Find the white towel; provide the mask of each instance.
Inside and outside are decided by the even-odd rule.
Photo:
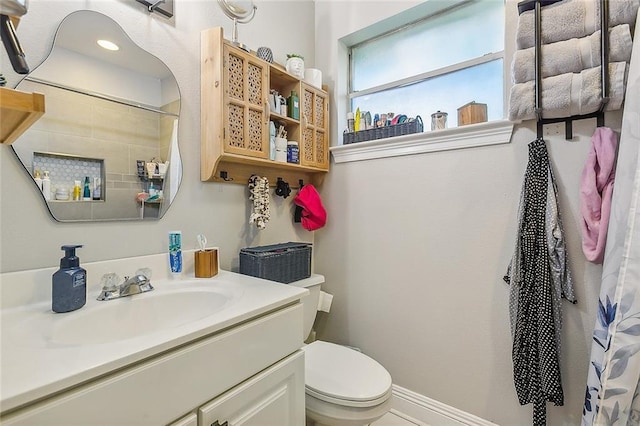
[[[583,70],[601,65],[601,46],[600,35],[600,30],[589,36],[543,45],[540,54],[542,78],[568,73],[577,73]],[[633,44],[629,24],[614,26],[609,32],[610,36],[609,43],[609,62],[629,62]],[[514,83],[523,83],[535,79],[535,47],[516,51],[512,63],[512,78]]]
[[[541,8],[541,44],[547,44],[574,38],[581,38],[591,34],[600,29],[600,0],[564,0]],[[609,0],[609,27],[624,24],[633,25],[636,19],[637,11],[640,4],[640,0]],[[526,49],[535,46],[534,19],[534,9],[522,13],[519,17],[516,39],[518,49]]]
[[[544,78],[541,83],[542,89],[541,106],[543,110],[543,118],[557,118],[588,114],[595,112],[600,108],[602,95],[601,86],[601,67],[597,67],[584,70],[580,73],[570,73]],[[534,80],[523,83],[516,84],[511,88],[509,104],[509,120],[513,121],[535,119],[535,97]],[[626,70],[627,66],[626,62],[609,63],[609,94],[610,100],[605,110],[616,110],[621,108],[624,96]]]

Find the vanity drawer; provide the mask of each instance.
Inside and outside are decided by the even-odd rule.
[[[302,345],[302,305],[297,303],[232,328],[156,356],[23,408],[0,419],[3,425],[61,424],[70,425],[112,425],[119,424],[154,425],[167,424],[212,399],[299,349]]]

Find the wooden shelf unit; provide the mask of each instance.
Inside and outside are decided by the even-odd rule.
[[[37,93],[27,93],[8,88],[0,87],[0,143],[7,144],[11,144],[16,140],[36,121],[45,113],[45,104],[44,95]]]
[[[268,177],[271,186],[275,186],[279,176],[296,188],[301,179],[305,183],[321,184],[329,168],[328,113],[328,93],[309,85],[285,71],[278,64],[271,64],[259,58],[255,54],[243,51],[223,38],[223,28],[215,27],[201,32],[201,180],[245,184],[253,174]],[[282,124],[286,127],[288,139],[297,141],[300,148],[300,164],[277,162],[269,159],[269,121]],[[300,104],[300,120],[293,119],[269,109],[269,94],[271,89],[277,90],[282,96],[288,97],[294,89],[298,95]]]

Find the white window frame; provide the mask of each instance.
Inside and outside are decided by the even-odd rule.
[[[503,51],[490,54],[407,78],[353,93],[350,89],[350,64],[349,52],[351,47],[417,21],[475,0],[453,0],[446,2],[428,1],[349,35],[339,40],[339,65],[342,70],[341,77],[336,86],[338,93],[342,92],[345,96],[336,96],[343,99],[337,102],[337,132],[338,143],[330,148],[336,163],[365,160],[490,145],[510,143],[514,124],[505,119],[435,131],[430,131],[425,122],[425,131],[421,133],[343,145],[342,131],[346,126],[346,114],[349,110],[352,98],[418,81],[494,60],[503,58],[503,109],[507,107],[507,94],[510,88],[508,57],[509,45],[508,40],[509,2],[505,2],[505,47]]]

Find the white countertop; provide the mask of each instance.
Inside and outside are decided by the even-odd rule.
[[[86,306],[76,311],[63,314],[52,313],[50,299],[13,307],[4,303],[0,318],[1,323],[0,370],[0,409],[6,411],[128,365],[198,338],[212,334],[236,324],[263,314],[298,300],[307,293],[306,289],[291,285],[281,284],[221,270],[218,275],[209,279],[196,279],[187,275],[178,278],[169,276],[151,280],[155,290],[151,292],[111,301],[97,301],[95,288],[88,291]],[[136,337],[106,343],[74,344],[56,342],[51,339],[51,330],[68,318],[108,304],[128,303],[126,299],[149,297],[178,291],[209,291],[225,293],[230,299],[217,313],[181,325],[171,326]],[[313,275],[306,280],[321,282],[325,279],[319,275]],[[14,302],[26,297],[12,295],[7,298]],[[9,278],[7,284],[15,280],[15,276]],[[87,324],[88,332],[91,332],[91,324]],[[50,276],[49,272],[38,276]],[[2,296],[7,297],[5,287]]]

